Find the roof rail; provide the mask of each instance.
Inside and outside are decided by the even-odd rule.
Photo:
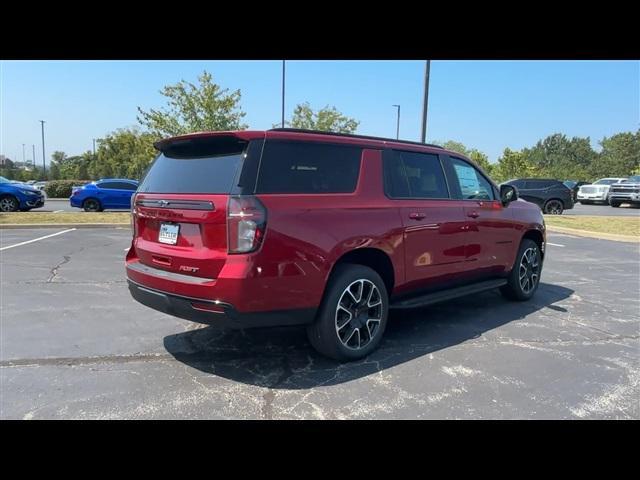
[[[415,145],[425,146],[442,149],[444,148],[439,145],[423,143],[419,142],[381,137],[351,134],[305,129],[288,128],[274,128],[267,130],[270,131],[290,132],[301,133],[318,134],[322,135],[337,136],[352,138],[357,138],[381,141],[410,144]]]

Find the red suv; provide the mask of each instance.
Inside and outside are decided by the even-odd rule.
[[[207,324],[241,328],[261,326],[305,324],[311,344],[324,355],[340,360],[356,360],[372,352],[381,341],[390,309],[414,308],[497,287],[511,300],[531,299],[539,284],[546,243],[544,219],[538,206],[517,199],[517,190],[508,184],[498,187],[481,169],[464,156],[432,145],[371,137],[289,129],[276,129],[265,131],[214,132],[196,133],[162,140],[155,145],[159,152],[132,199],[133,240],[125,262],[131,295],[146,306],[178,317]]]

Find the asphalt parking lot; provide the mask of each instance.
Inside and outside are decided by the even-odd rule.
[[[145,418],[358,419],[380,418],[511,419],[639,419],[640,411],[640,252],[637,244],[551,234],[540,289],[530,303],[510,303],[494,291],[408,313],[393,314],[380,349],[364,361],[340,365],[317,355],[307,342],[303,328],[287,328],[223,331],[167,316],[136,304],[129,296],[124,275],[123,259],[130,242],[129,229],[76,229],[30,243],[22,243],[66,229],[0,230],[1,326],[0,344],[0,419],[134,419]]]

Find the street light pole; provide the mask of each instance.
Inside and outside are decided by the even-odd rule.
[[[35,168],[35,146],[36,145],[32,144],[32,160],[34,168]]]
[[[26,166],[25,153],[25,145],[23,142],[22,146],[23,160],[23,164],[25,164]]]
[[[95,156],[96,140],[97,139],[93,139],[93,155]]]
[[[283,60],[282,63],[282,103],[281,124],[282,128],[286,127],[285,126],[285,60]]]
[[[397,130],[396,139],[399,139],[399,135],[400,119],[400,105],[393,105],[391,106],[397,107]]]
[[[43,170],[43,175],[45,180],[47,179],[46,174],[45,153],[45,148],[44,129],[44,125],[45,121],[41,120],[39,120],[41,124],[42,140],[42,150]]]
[[[424,88],[423,109],[422,127],[421,136],[421,142],[426,143],[427,116],[429,88],[430,64],[430,60],[427,60],[425,66]]]

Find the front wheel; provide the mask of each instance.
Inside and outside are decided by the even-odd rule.
[[[515,263],[508,278],[508,283],[500,289],[502,294],[506,297],[512,300],[522,301],[529,300],[534,294],[537,289],[539,284],[542,266],[542,260],[540,250],[537,243],[530,239],[523,239],[519,248]]]
[[[559,200],[553,199],[546,202],[543,209],[545,214],[550,214],[559,215],[563,213],[563,203]]]
[[[336,267],[331,276],[315,321],[307,329],[308,338],[314,348],[322,354],[339,361],[349,361],[363,358],[375,350],[380,342],[386,326],[388,314],[388,294],[384,283],[379,275],[372,269],[362,265],[344,264]]]
[[[610,206],[616,208],[620,207],[621,203],[621,202],[614,201],[610,201]]]
[[[5,196],[0,199],[0,211],[5,212],[16,212],[19,208],[19,203],[15,197],[9,196]]]

